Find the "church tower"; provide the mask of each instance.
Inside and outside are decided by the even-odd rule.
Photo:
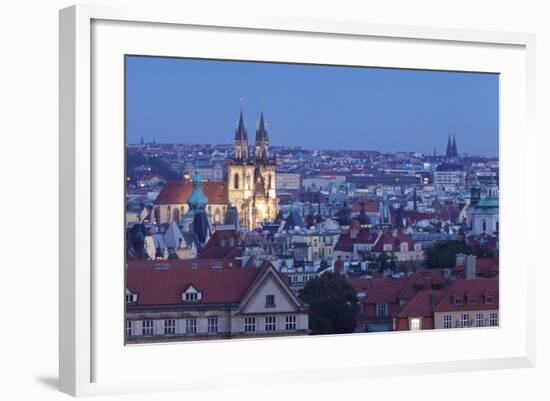
[[[235,156],[228,160],[228,187],[229,203],[237,209],[240,225],[254,230],[260,223],[274,220],[278,211],[278,200],[276,196],[275,180],[276,170],[276,159],[270,157],[268,146],[269,142],[266,126],[262,111],[256,131],[254,159],[248,159],[248,140],[242,112],[241,112],[238,125],[235,134]]]

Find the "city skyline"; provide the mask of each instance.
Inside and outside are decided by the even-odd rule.
[[[142,137],[147,142],[193,144],[231,144],[239,112],[243,110],[248,131],[254,130],[262,110],[265,115],[272,145],[327,150],[345,150],[356,149],[388,152],[414,152],[430,155],[436,147],[438,154],[444,154],[448,135],[456,135],[460,152],[487,157],[498,157],[498,74],[444,72],[355,67],[186,59],[128,56],[126,60],[127,143],[139,143]]]

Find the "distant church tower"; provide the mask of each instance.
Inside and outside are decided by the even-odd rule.
[[[449,134],[448,139],[448,141],[446,151],[446,158],[450,159],[454,158],[458,158],[458,152],[456,142],[456,138],[453,134],[453,138],[451,143],[451,137]]]
[[[238,124],[235,134],[235,152],[234,157],[228,160],[229,203],[237,209],[240,223],[244,227],[255,229],[259,223],[275,220],[278,210],[278,200],[276,196],[275,180],[276,172],[276,162],[275,157],[270,157],[268,133],[265,124],[264,117],[262,111],[256,133],[254,158],[250,159],[248,153],[248,138],[242,112],[241,111]]]

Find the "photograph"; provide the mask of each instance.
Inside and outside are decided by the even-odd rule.
[[[124,186],[125,238],[124,292],[126,345],[135,344],[296,336],[308,336],[432,330],[485,330],[499,326],[499,73],[422,70],[365,66],[167,57],[126,54],[124,60],[124,102],[125,174],[119,185]]]

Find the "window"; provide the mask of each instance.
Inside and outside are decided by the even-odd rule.
[[[125,297],[126,299],[126,303],[133,303],[137,302],[137,296],[138,295],[127,292]]]
[[[266,302],[265,306],[268,307],[275,307],[275,296],[273,295],[266,295]]]
[[[286,316],[286,330],[296,330],[296,316],[292,315],[293,316]]]
[[[186,326],[186,334],[196,334],[197,332],[197,319],[193,318],[191,319],[187,319],[185,320]]]
[[[245,319],[245,332],[254,332],[256,329],[256,319],[253,317],[248,317],[246,318]]]
[[[132,335],[132,321],[128,320],[126,320],[126,336],[128,337]]]
[[[275,331],[276,329],[276,317],[272,316],[270,316],[265,318],[265,331]]]
[[[444,315],[443,318],[443,328],[447,329],[452,328],[452,319],[451,315]]]
[[[142,323],[142,332],[144,336],[152,336],[153,334],[153,320],[143,320]]]
[[[389,315],[388,314],[388,304],[376,304],[376,316],[380,317]]]
[[[185,295],[185,300],[188,301],[196,301],[198,298],[198,294],[195,292],[187,292]]]
[[[493,304],[494,302],[494,297],[491,295],[486,295],[485,299],[485,303],[488,304]]]
[[[498,313],[491,313],[490,316],[490,326],[498,326]]]
[[[419,331],[421,328],[421,319],[419,318],[412,318],[410,321],[410,330],[413,331]]]
[[[469,314],[462,314],[461,317],[461,322],[460,320],[461,327],[469,327]]]
[[[477,297],[469,295],[471,296],[468,296],[468,304],[471,305],[475,305],[476,303],[476,298]]]
[[[454,296],[454,303],[455,305],[459,305],[463,303],[463,301],[462,297],[456,296]]]
[[[484,325],[484,315],[481,313],[477,313],[476,316],[475,323],[476,327],[483,327]]]
[[[207,323],[208,321],[208,333],[217,333],[218,331],[218,318],[216,317],[209,317]]]
[[[239,189],[239,176],[238,174],[234,174],[234,189]]]
[[[166,319],[164,322],[164,334],[167,335],[171,335],[175,334],[175,328],[176,324],[175,319]]]

